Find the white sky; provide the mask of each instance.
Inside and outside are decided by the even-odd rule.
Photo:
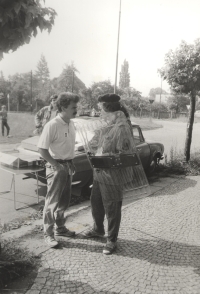
[[[46,0],[46,5],[55,9],[58,15],[55,20],[55,24],[50,34],[46,32],[40,33],[28,44],[23,46],[13,53],[4,55],[4,59],[0,63],[0,68],[6,78],[9,74],[22,73],[27,72],[31,70],[35,71],[38,62],[43,52],[48,63],[51,78],[59,76],[65,63],[70,63],[74,61],[75,65],[79,71],[78,77],[84,82],[87,87],[96,82],[104,80],[109,78],[113,84],[115,80],[115,71],[117,44],[119,9],[120,0]],[[131,80],[131,86],[142,92],[142,96],[147,96],[151,88],[160,87],[161,83],[160,78],[156,70],[164,65],[164,56],[171,49],[173,50],[177,48],[182,40],[191,43],[196,39],[200,37],[200,0],[122,0],[118,71],[118,83],[121,66],[125,58],[129,63],[129,69]],[[169,91],[169,86],[163,81],[163,90]]]

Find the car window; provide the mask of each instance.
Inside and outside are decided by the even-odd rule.
[[[88,142],[89,141],[93,138],[94,134],[95,133],[91,131],[87,131],[86,133],[85,131],[85,138]],[[78,132],[76,132],[76,138],[75,142],[76,144],[83,143]]]
[[[133,132],[133,135],[136,145],[144,141],[143,140],[143,139],[140,132],[139,128],[135,127],[132,128]]]

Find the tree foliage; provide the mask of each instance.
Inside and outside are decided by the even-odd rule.
[[[175,110],[177,114],[179,112],[187,111],[187,109],[186,105],[189,105],[190,103],[190,99],[188,95],[180,94],[173,94],[168,98],[167,103],[169,110]]]
[[[156,99],[155,98],[158,93],[159,94],[167,94],[167,92],[161,88],[159,87],[155,88],[151,88],[149,93],[149,97]]]
[[[49,81],[49,70],[47,62],[45,56],[42,54],[40,59],[37,65],[37,68],[35,72],[35,76],[39,79],[38,80],[42,81],[42,79],[45,83],[48,79]]]
[[[190,149],[192,138],[192,133],[196,100],[196,96],[200,90],[200,39],[198,39],[192,44],[188,44],[184,41],[181,42],[180,47],[173,51],[171,50],[166,54],[165,59],[165,66],[159,70],[162,77],[167,81],[171,88],[175,93],[182,94],[189,94],[190,98],[190,109],[188,121],[187,131],[185,145],[185,157],[187,162],[190,158]]]
[[[124,60],[124,62],[121,67],[120,78],[119,82],[119,86],[122,90],[123,89],[130,87],[130,80],[129,65],[128,61]]]
[[[106,80],[98,82],[93,82],[91,86],[88,88],[83,90],[82,89],[80,93],[82,98],[80,103],[80,107],[90,110],[90,109],[95,108],[97,111],[98,109],[98,98],[101,94],[102,95],[109,93],[114,93],[114,86],[109,79],[107,80]],[[116,94],[120,95],[120,97],[123,93],[123,90],[117,87],[116,90]]]
[[[21,46],[29,43],[31,38],[36,36],[39,28],[41,31],[46,30],[51,31],[54,21],[56,14],[55,9],[43,7],[40,0],[19,0],[15,1],[11,0],[1,0],[0,19],[0,61],[3,57],[3,53],[8,53],[11,49],[11,51],[15,51]]]
[[[165,62],[166,66],[159,70],[163,78],[168,82],[171,87],[171,89],[177,93],[183,93],[188,94],[192,91],[200,91],[200,39],[197,39],[194,44],[188,44],[183,40],[179,48],[174,51],[170,50],[165,57]]]
[[[57,80],[57,89],[62,92],[63,91],[68,91],[78,93],[82,90],[87,88],[86,87],[85,84],[78,78],[76,73],[80,73],[79,72],[74,63],[75,62],[71,62],[71,64],[65,64],[65,65],[60,75]]]

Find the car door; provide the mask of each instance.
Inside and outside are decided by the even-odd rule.
[[[145,142],[142,132],[139,126],[133,126],[132,131],[133,129],[133,135],[136,146],[138,152],[144,169],[145,169],[149,166],[150,160],[150,149],[149,145]]]

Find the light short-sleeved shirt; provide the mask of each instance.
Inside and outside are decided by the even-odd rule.
[[[49,150],[50,155],[55,159],[69,160],[74,158],[75,154],[75,129],[73,121],[71,121],[67,123],[59,116],[61,115],[57,115],[57,116],[46,124],[40,137],[39,140],[37,147],[40,148]]]

